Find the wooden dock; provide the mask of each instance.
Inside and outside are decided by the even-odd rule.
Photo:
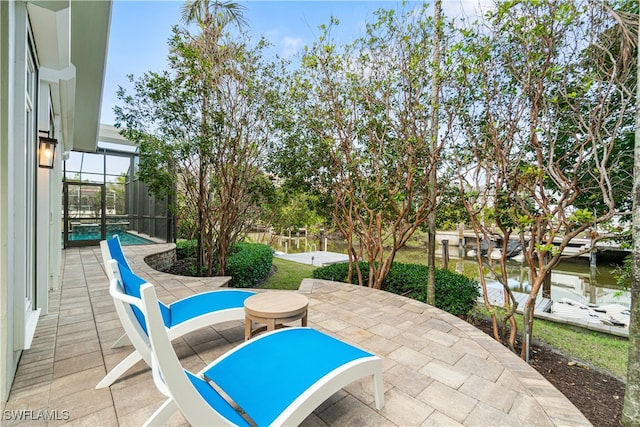
[[[449,246],[462,247],[464,250],[476,248],[476,235],[471,231],[459,231],[438,231],[436,237],[437,242],[441,243],[443,240],[447,240]],[[569,257],[575,257],[590,258],[591,254],[590,248],[593,243],[591,239],[575,237],[564,249],[563,255]],[[594,253],[600,254],[607,257],[621,260],[630,253],[630,250],[619,245],[619,244],[606,241],[600,241],[595,244]],[[561,239],[557,236],[553,243],[558,245]],[[511,236],[511,240],[519,240],[519,236]],[[501,237],[496,235],[496,242],[500,243]]]
[[[551,313],[552,300],[538,296],[534,310],[534,317],[557,323],[567,324],[590,330],[622,337],[628,338],[629,331],[628,327],[613,326],[604,324],[598,319],[583,315],[579,317],[557,312]],[[501,287],[490,286],[488,289],[488,295],[490,303],[495,306],[502,306],[504,300],[503,295],[503,291]],[[517,292],[513,292],[518,304],[517,314],[522,314],[522,308],[525,304],[528,298],[528,294]],[[478,302],[484,305],[483,296],[479,296]],[[555,306],[563,306],[563,304],[558,304]]]
[[[348,255],[344,254],[325,251],[315,251],[311,252],[305,252],[290,254],[279,252],[274,253],[274,256],[280,258],[299,263],[318,266],[324,266],[337,263],[346,262],[349,260]]]
[[[488,286],[487,288],[488,298],[491,305],[502,307],[504,303],[504,290],[500,287]],[[551,299],[544,298],[539,295],[534,308],[534,314],[543,312],[546,313],[550,312],[551,307],[553,303]],[[525,304],[529,297],[528,294],[517,292],[512,292],[518,304],[517,313],[522,313]],[[479,302],[483,303],[484,299],[481,295],[478,299]]]

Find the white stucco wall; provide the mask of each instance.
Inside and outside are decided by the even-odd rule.
[[[24,276],[17,271],[24,269],[24,264],[19,261],[24,258],[23,250],[24,246],[16,242],[16,234],[24,230],[24,219],[22,224],[15,222],[18,215],[22,214],[23,209],[16,209],[16,203],[22,203],[26,196],[24,192],[25,178],[20,178],[18,172],[26,162],[24,146],[24,82],[26,30],[26,8],[23,3],[3,2],[0,6],[2,13],[0,25],[2,50],[0,71],[2,75],[2,95],[0,99],[2,103],[0,121],[2,125],[0,132],[0,237],[2,248],[0,255],[0,327],[0,356],[2,360],[0,378],[0,395],[3,401],[7,399],[20,354],[15,348],[24,339],[15,334],[15,329],[22,326],[24,317],[16,325],[16,320],[24,305],[17,307],[15,302],[24,298],[24,293],[19,291],[24,285]],[[19,70],[21,78],[16,77]],[[20,113],[16,105],[20,105]]]
[[[8,223],[7,219],[8,209],[8,122],[8,94],[10,86],[8,71],[8,49],[10,38],[9,10],[13,6],[8,2],[0,2],[0,325],[4,325],[8,325],[9,311],[8,302],[9,298],[8,275],[7,267],[8,263]],[[8,357],[9,331],[7,327],[0,326],[0,401],[6,401],[8,393],[7,386],[11,364]]]
[[[37,0],[0,1],[0,403],[7,400],[22,350],[28,347],[39,315],[48,313],[48,292],[60,286],[61,250],[61,159],[63,151],[72,149],[74,139],[83,140],[81,148],[87,151],[95,150],[111,13],[111,1],[86,2]],[[27,135],[26,69],[29,22],[32,31],[39,70],[37,97],[33,102],[35,136],[30,141]],[[49,136],[58,139],[54,170],[37,168],[37,131],[50,131],[50,110],[54,113],[55,132]],[[32,282],[36,287],[32,300],[34,310],[27,310],[25,285]],[[84,120],[75,121],[79,109]],[[72,51],[73,38],[79,42]],[[78,132],[84,138],[75,138]],[[33,236],[31,241],[24,236]]]

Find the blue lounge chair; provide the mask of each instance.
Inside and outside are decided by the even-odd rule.
[[[124,254],[120,240],[117,234],[112,237],[113,238],[101,241],[101,248],[103,259],[106,266],[106,261],[113,259],[117,260],[120,265],[124,267],[130,271],[132,270]]]
[[[110,239],[104,240],[100,242],[102,256],[106,274],[107,274],[109,282],[113,279],[111,269],[107,268],[107,262],[112,259],[117,260],[122,267],[132,272],[132,270],[124,254],[120,240],[117,234]],[[115,341],[111,348],[118,348],[130,344],[130,342],[126,333],[124,333],[119,339]]]
[[[250,425],[265,426],[298,425],[324,401],[349,383],[370,376],[373,380],[375,407],[380,410],[384,405],[384,391],[380,358],[353,346],[311,328],[290,328],[273,331],[243,343],[220,357],[196,375],[182,368],[163,325],[163,319],[153,285],[147,283],[141,286],[142,305],[151,341],[153,375],[157,388],[169,398],[147,421],[144,425],[163,425],[175,410],[179,409],[191,425]],[[122,295],[123,301],[136,305],[141,301]],[[114,279],[111,288],[119,288],[119,283]]]
[[[228,289],[224,289],[195,294],[169,304],[158,303],[163,316],[164,325],[171,340],[200,328],[227,321],[238,320],[244,320],[245,316],[244,307],[244,300],[256,293],[251,291]],[[138,309],[123,303],[114,296],[114,301],[118,315],[125,331],[125,335],[134,347],[134,351],[113,368],[97,385],[97,389],[110,386],[114,382],[134,365],[142,359],[151,367],[150,347],[144,318]],[[116,238],[101,242],[103,259],[105,263],[105,269],[111,282],[115,279],[127,284],[126,293],[135,298],[140,298],[139,286],[146,282],[133,273],[122,251],[119,240]],[[114,346],[118,346],[122,341],[121,337]]]

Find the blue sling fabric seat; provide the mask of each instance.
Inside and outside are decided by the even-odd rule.
[[[140,286],[146,282],[134,273],[125,256],[117,236],[101,243],[102,254],[106,272],[110,282],[110,290],[119,317],[125,331],[125,335],[134,347],[134,351],[105,375],[95,388],[108,387],[141,359],[145,360],[150,367],[151,364],[150,347],[145,320],[139,308],[134,304],[125,304],[115,297],[111,284],[115,278],[124,288],[118,291],[129,297],[140,300]],[[226,321],[245,319],[244,300],[256,292],[236,289],[220,289],[192,295],[169,304],[158,303],[162,316],[164,325],[171,340],[200,328]],[[120,339],[114,346],[118,345]]]
[[[202,316],[206,316],[214,312],[218,312],[244,307],[244,300],[255,293],[250,291],[228,289],[208,292],[190,296],[167,305],[158,301],[164,324],[166,328],[175,328],[186,322],[192,321]],[[135,274],[118,263],[120,273],[124,286],[124,290],[127,295],[137,298],[141,298],[140,291],[140,286],[147,282]],[[147,332],[145,320],[139,309],[133,307],[136,318],[145,332]],[[203,326],[211,325],[208,323]]]
[[[120,240],[117,234],[111,238],[104,241],[107,246],[109,259],[115,259],[120,264],[121,268],[123,267],[130,271],[132,270],[124,254]],[[104,247],[102,247],[103,259],[104,262]]]
[[[297,399],[325,377],[356,361],[376,359],[374,355],[311,328],[290,329],[262,340],[257,340],[251,345],[238,350],[230,357],[223,359],[203,372],[204,377],[215,383],[259,425],[270,425]],[[260,390],[268,390],[269,398],[255,398],[260,395]]]
[[[166,332],[153,285],[147,283],[141,286],[143,311],[148,324],[154,380],[158,389],[169,398],[147,421],[146,425],[162,425],[177,408],[192,425],[298,425],[326,399],[351,382],[367,377],[372,377],[376,409],[381,409],[384,404],[381,358],[312,328],[287,328],[270,332],[243,343],[223,355],[196,374],[183,369],[177,357]]]

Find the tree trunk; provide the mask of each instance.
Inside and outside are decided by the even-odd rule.
[[[427,259],[428,271],[427,284],[426,303],[430,304],[435,306],[435,268],[436,232],[436,218],[435,209],[428,215],[428,236]]]
[[[435,27],[433,45],[433,71],[434,75],[432,87],[431,100],[431,158],[433,158],[438,147],[439,93],[441,84],[440,67],[440,43],[442,36],[441,32],[442,28],[442,0],[436,0],[434,4],[434,23]],[[436,166],[435,162],[430,165],[428,190],[431,210],[428,216],[428,241],[427,254],[428,271],[426,301],[427,303],[435,306],[435,262],[436,240],[436,214],[435,205],[437,201],[436,196],[437,183]]]
[[[529,347],[533,334],[533,326],[535,303],[535,299],[530,296],[525,304],[523,308],[523,320],[524,326],[523,335],[523,339],[521,351],[521,358],[528,363],[529,361]]]
[[[542,291],[542,297],[545,298],[551,299],[551,271],[547,271],[544,277]],[[545,263],[547,264],[550,262],[551,254],[552,253],[547,253],[545,257]]]
[[[639,300],[640,292],[640,190],[638,183],[639,179],[638,173],[639,167],[639,157],[638,136],[636,136],[635,160],[636,164],[634,198],[635,202],[634,213],[634,227],[633,274],[631,292],[631,313],[629,329],[629,350],[627,368],[627,380],[621,420],[624,425],[629,426],[635,426],[640,425],[640,308]]]
[[[197,215],[197,225],[196,227],[197,237],[196,272],[196,276],[200,276],[202,272],[203,262],[203,238],[205,234],[204,231],[204,175],[202,153],[200,149],[199,158],[200,163],[199,168],[199,178],[198,185],[199,187],[197,207],[198,210]]]
[[[621,420],[625,426],[635,426],[640,425],[640,307],[639,299],[640,295],[640,110],[636,109],[636,128],[634,154],[633,217],[633,226],[632,230],[633,242],[633,264],[631,290],[631,313],[629,329],[629,349],[627,369],[627,380]],[[636,100],[640,99],[640,85],[636,85]],[[637,73],[640,78],[640,56],[637,57],[638,64]],[[640,46],[640,32],[638,33],[638,41]]]

